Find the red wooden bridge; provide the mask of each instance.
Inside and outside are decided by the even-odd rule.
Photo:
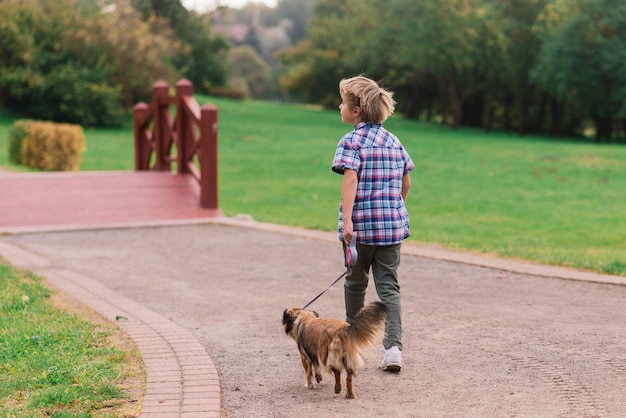
[[[170,97],[168,84],[160,82],[155,84],[151,104],[139,103],[134,110],[135,171],[101,172],[63,172],[29,173],[0,172],[0,230],[9,231],[23,228],[108,225],[205,218],[224,216],[218,206],[217,173],[217,109],[211,103],[200,107],[193,97],[193,86],[188,80],[181,80],[176,85],[176,94]],[[175,105],[174,117],[171,109]]]

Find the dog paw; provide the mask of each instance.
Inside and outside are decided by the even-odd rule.
[[[320,374],[316,374],[316,377],[315,375],[317,383],[320,383],[322,380],[322,375]]]

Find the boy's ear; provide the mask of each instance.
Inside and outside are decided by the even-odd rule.
[[[361,111],[360,106],[355,106],[355,107],[353,112],[355,117],[359,117],[361,113]]]

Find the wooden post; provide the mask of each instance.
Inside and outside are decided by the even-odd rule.
[[[161,81],[154,84],[153,89],[154,119],[153,126],[154,130],[153,139],[155,154],[155,163],[154,170],[165,171],[171,170],[171,164],[167,159],[168,155],[169,139],[169,132],[170,130],[168,122],[169,118],[169,106],[168,102],[169,92],[169,85],[165,82]]]
[[[145,165],[146,157],[150,151],[143,132],[144,126],[139,124],[145,122],[145,119],[149,111],[149,106],[145,103],[141,102],[136,104],[133,110],[133,125],[134,139],[135,161],[135,171],[143,170],[147,170],[149,162]]]
[[[218,112],[216,107],[211,104],[204,104],[201,109],[200,134],[200,150],[199,157],[201,176],[201,180],[200,184],[201,190],[201,207],[211,209],[218,209],[218,144],[217,140],[218,126]]]
[[[193,85],[189,80],[183,79],[176,83],[176,114],[177,140],[178,144],[177,153],[177,172],[180,174],[188,174],[190,171],[187,165],[188,157],[194,146],[194,140],[192,131],[193,127],[193,121],[190,115],[186,112],[184,102],[184,97],[189,97],[193,96]]]

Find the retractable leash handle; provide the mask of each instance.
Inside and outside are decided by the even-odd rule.
[[[353,232],[352,238],[349,246],[346,247],[346,261],[349,266],[354,266],[356,263],[358,259],[358,253],[356,247],[356,243],[357,241],[356,236],[356,232]]]

